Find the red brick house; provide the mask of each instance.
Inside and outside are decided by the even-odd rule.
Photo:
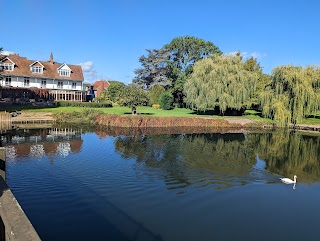
[[[107,89],[110,85],[110,83],[106,80],[100,80],[96,81],[93,85],[93,89],[95,90],[95,97],[100,97],[100,94]]]

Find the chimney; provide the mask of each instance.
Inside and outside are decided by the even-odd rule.
[[[50,63],[53,64],[53,55],[51,51],[50,58]]]

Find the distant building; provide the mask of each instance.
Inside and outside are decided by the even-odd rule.
[[[87,101],[91,101],[95,98],[100,97],[101,93],[105,91],[110,85],[110,83],[106,80],[99,80],[95,82],[90,86],[86,86],[86,99]]]
[[[85,95],[82,86],[84,79],[81,66],[54,62],[52,52],[49,61],[30,60],[17,54],[12,54],[0,57],[0,64],[4,70],[1,74],[2,78],[0,81],[2,88],[5,92],[3,92],[1,98],[7,97],[5,95],[10,98],[24,98],[27,96],[17,96],[19,92],[26,94],[32,93],[32,89],[38,89],[47,90],[41,92],[46,93],[45,98],[55,100],[85,101]]]
[[[95,90],[95,95],[96,97],[100,97],[101,93],[105,91],[110,85],[110,83],[106,80],[100,80],[96,81],[93,85],[93,89]]]

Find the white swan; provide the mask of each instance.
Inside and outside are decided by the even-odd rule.
[[[297,177],[298,176],[294,175],[294,180],[292,180],[288,178],[279,178],[283,183],[288,184],[295,184],[296,182]]]

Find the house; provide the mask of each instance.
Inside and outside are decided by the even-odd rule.
[[[94,98],[100,97],[101,93],[105,91],[110,85],[110,83],[106,80],[99,80],[95,82],[94,81],[93,85],[87,85],[86,88],[87,95],[86,97],[87,101],[91,101],[95,99]]]
[[[100,97],[101,93],[105,91],[110,85],[110,83],[106,80],[98,80],[100,81],[96,81],[93,85],[93,89],[95,90],[95,95],[96,97]]]
[[[84,80],[83,74],[81,66],[54,62],[53,55],[51,52],[49,61],[30,60],[17,54],[11,54],[7,56],[3,56],[0,59],[0,64],[3,68],[3,72],[1,72],[2,79],[0,80],[1,90],[1,98],[11,98],[13,102],[15,98],[23,98],[30,97],[30,93],[45,93],[42,97],[47,99],[56,100],[85,101],[85,92],[83,91],[82,84]],[[20,92],[28,95],[29,96],[20,96]]]

